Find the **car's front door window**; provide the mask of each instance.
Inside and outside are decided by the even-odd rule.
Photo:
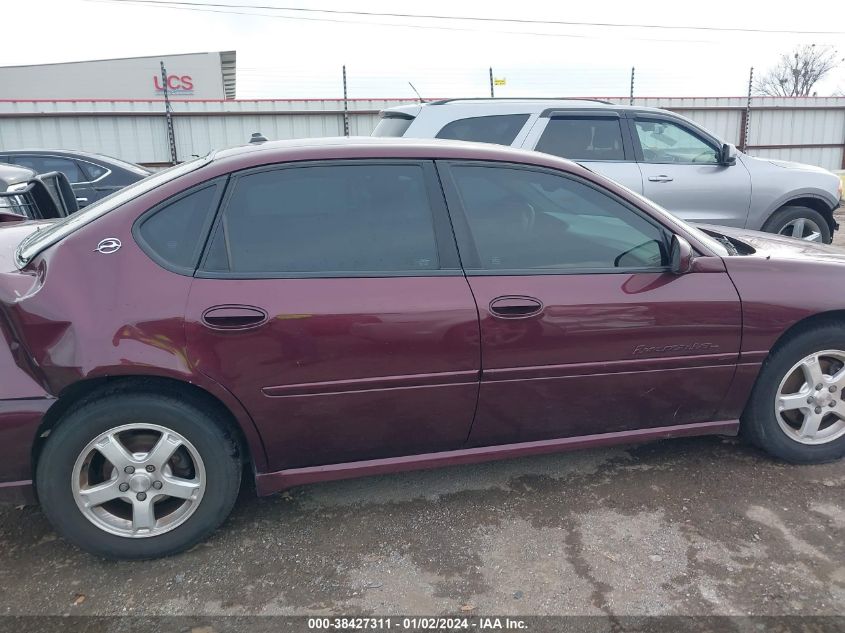
[[[665,120],[651,119],[636,119],[635,128],[642,150],[644,162],[657,163],[678,163],[719,164],[719,149],[678,125]]]
[[[478,256],[477,268],[488,271],[551,269],[556,270],[595,270],[656,269],[667,266],[666,237],[662,228],[621,202],[585,183],[548,172],[517,168],[468,165],[456,165],[451,170]]]

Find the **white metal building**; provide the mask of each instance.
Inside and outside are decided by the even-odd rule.
[[[129,100],[161,98],[164,90],[160,64],[165,63],[167,91],[174,97],[205,99],[235,99],[236,51],[225,51],[99,60],[37,65],[0,67],[0,99],[53,100],[86,99]]]

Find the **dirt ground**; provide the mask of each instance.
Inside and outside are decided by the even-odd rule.
[[[351,614],[614,614],[845,615],[845,462],[799,467],[777,462],[734,439],[696,438],[615,449],[604,449],[309,486],[259,500],[245,489],[232,517],[208,542],[183,555],[164,560],[136,563],[107,563],[80,552],[57,538],[37,508],[0,507],[0,614],[142,615]]]

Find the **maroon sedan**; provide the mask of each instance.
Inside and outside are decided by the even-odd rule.
[[[6,345],[0,346],[0,492],[38,498],[52,524],[69,540],[99,556],[146,559],[181,551],[208,536],[231,511],[243,473],[254,476],[259,495],[307,482],[667,437],[743,432],[751,441],[781,459],[802,463],[833,460],[845,454],[845,296],[841,291],[845,253],[832,247],[742,230],[693,228],[622,187],[563,159],[496,146],[433,141],[331,140],[263,144],[224,151],[149,177],[59,222],[7,222],[0,230],[0,321]]]

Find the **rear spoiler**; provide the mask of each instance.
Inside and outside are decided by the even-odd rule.
[[[415,119],[415,115],[399,111],[383,110],[379,112],[379,118],[391,118],[398,119],[411,120]]]
[[[64,217],[79,210],[74,192],[66,176],[60,172],[49,172],[34,176],[30,181],[13,186],[8,190],[0,193],[0,222],[12,220],[7,216],[21,216],[21,219],[51,219]]]

